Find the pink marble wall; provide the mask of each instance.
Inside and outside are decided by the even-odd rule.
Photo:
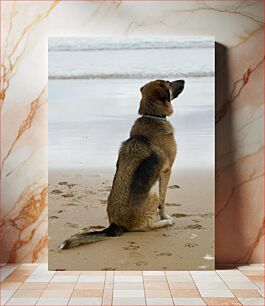
[[[2,134],[1,141],[1,180],[2,184],[1,203],[1,251],[0,262],[31,262],[47,260],[47,93],[47,36],[133,36],[214,35],[217,43],[216,135],[216,262],[263,262],[264,247],[263,242],[264,234],[263,187],[264,174],[263,155],[264,146],[263,137],[263,123],[264,33],[263,1],[240,1],[57,1],[1,1],[1,119]]]

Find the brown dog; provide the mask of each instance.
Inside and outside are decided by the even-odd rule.
[[[172,225],[172,218],[166,214],[165,205],[165,198],[172,167],[176,154],[176,143],[174,137],[174,129],[165,116],[172,115],[173,111],[171,100],[175,99],[184,89],[184,80],[179,80],[172,82],[161,80],[157,80],[148,83],[141,88],[142,98],[140,103],[139,114],[142,116],[136,120],[131,130],[129,139],[122,143],[119,153],[115,174],[111,191],[108,200],[107,210],[110,226],[102,231],[90,232],[84,232],[73,235],[59,246],[60,249],[72,248],[84,244],[88,244],[106,239],[110,236],[120,236],[123,232],[136,231],[147,231],[155,228],[159,228]],[[150,192],[151,188],[159,180],[159,200],[156,194]],[[160,221],[156,220],[158,207],[159,208]]]

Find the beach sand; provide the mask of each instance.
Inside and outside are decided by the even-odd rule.
[[[85,229],[98,230],[109,225],[106,211],[107,205],[107,198],[111,187],[114,170],[76,169],[49,169],[49,270],[142,270],[214,270],[214,183],[212,170],[203,169],[175,171],[172,175],[169,184],[166,200],[168,213],[173,217],[175,222],[173,226],[148,232],[125,233],[122,236],[68,250],[58,250],[58,245],[71,235]],[[158,191],[158,185],[153,188]]]

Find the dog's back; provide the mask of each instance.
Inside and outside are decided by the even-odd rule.
[[[146,214],[146,209],[143,207],[145,202],[149,200],[148,198],[150,190],[154,184],[158,179],[159,173],[163,165],[164,160],[164,156],[162,151],[155,147],[150,143],[149,139],[141,135],[135,135],[137,136],[132,136],[121,145],[119,156],[116,167],[116,171],[113,182],[111,191],[108,200],[108,205],[107,210],[109,218],[109,222],[125,227],[129,231],[134,230],[139,227],[138,220],[143,218],[142,214]]]

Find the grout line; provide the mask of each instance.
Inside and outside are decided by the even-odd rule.
[[[101,298],[101,305],[103,305],[103,300],[104,302],[103,297],[104,299],[105,288],[107,277],[107,270],[105,273],[104,284],[102,293]],[[113,293],[113,290],[112,291]]]
[[[170,293],[170,294],[172,301],[173,305],[175,305],[173,296],[171,290],[171,288],[170,288],[168,280],[167,275],[164,270],[165,279],[166,277],[166,282],[167,282]]]
[[[74,286],[71,290],[71,292],[70,296],[69,296],[67,301],[67,305],[69,305],[70,300],[72,296],[74,290]]]
[[[206,304],[207,306],[207,303],[204,298],[204,297],[201,296],[201,293],[198,287],[197,286],[196,282],[191,273],[190,273],[193,280],[195,284],[195,285],[197,288],[199,292],[201,298]],[[215,275],[219,277],[225,285],[227,287],[227,290],[228,290],[234,295],[231,291],[230,289],[224,281],[224,280],[220,278],[220,277],[216,271],[215,269],[214,273],[215,271]],[[207,290],[226,290],[226,289],[204,289]]]
[[[144,293],[145,305],[147,305],[147,301],[146,292],[145,284],[143,271],[141,271],[142,278],[143,282]]]
[[[113,272],[112,279],[112,293],[111,302],[111,306],[113,304],[113,300],[114,286],[114,280],[115,272]]]

